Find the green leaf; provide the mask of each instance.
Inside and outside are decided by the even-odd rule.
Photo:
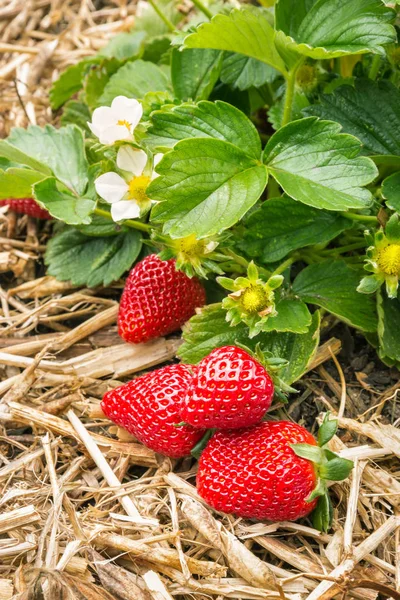
[[[93,109],[99,106],[99,100],[104,91],[105,86],[109,81],[111,76],[119,70],[123,64],[123,62],[116,58],[109,58],[111,59],[104,58],[100,63],[92,66],[84,78],[84,99],[88,106]]]
[[[248,334],[248,328],[242,323],[234,327],[230,326],[226,320],[226,313],[219,304],[205,306],[200,312],[190,319],[183,332],[183,338],[184,342],[178,351],[178,355],[184,362],[195,364],[210,353],[213,349],[227,345],[240,345],[249,347],[253,351],[259,343],[263,351],[270,352],[273,357],[288,360],[288,365],[280,371],[280,376],[287,384],[291,384],[303,375],[318,346],[319,340],[319,312],[314,313],[312,325],[307,333],[301,335],[290,333],[261,333],[255,338],[249,341]]]
[[[338,420],[335,418],[331,419],[329,413],[327,413],[318,431],[318,442],[321,447],[328,443],[333,437],[335,435],[338,428]]]
[[[69,125],[60,129],[56,129],[49,125],[43,127],[31,126],[27,129],[17,128],[13,129],[8,139],[9,143],[28,154],[34,159],[48,166],[56,177],[68,187],[79,195],[83,194],[88,184],[88,165],[85,153],[83,133],[76,125]]]
[[[90,215],[94,209],[96,204],[95,200],[79,196],[72,194],[70,190],[61,184],[53,177],[49,177],[33,185],[34,197],[43,208],[47,209],[52,216],[70,225],[79,224],[88,224],[91,220]]]
[[[170,33],[169,28],[152,7],[148,1],[138,6],[135,17],[135,31],[145,31],[149,37],[160,36],[166,33]],[[179,11],[178,8],[180,4],[179,0],[158,0],[157,5],[165,16],[175,25],[181,21],[185,17],[184,13]]]
[[[354,466],[353,461],[344,458],[336,457],[321,466],[320,470],[320,474],[322,478],[327,480],[334,481],[341,481],[347,478]]]
[[[380,0],[348,0],[344,2],[340,0],[299,0],[294,7],[293,0],[280,0],[276,7],[276,28],[281,30],[290,38],[284,41],[281,35],[281,41],[290,49],[315,59],[326,59],[345,55],[372,52],[384,54],[384,45],[392,43],[396,40],[396,33],[389,21],[394,20],[395,13],[384,5]]]
[[[123,231],[127,231],[128,228],[120,225],[110,220],[103,217],[97,215],[93,215],[90,224],[82,225],[77,225],[76,228],[82,233],[87,236],[92,237],[102,237],[118,235]]]
[[[311,105],[302,112],[307,115],[313,115],[340,123],[344,131],[357,137],[363,144],[362,150],[363,154],[384,155],[400,155],[400,91],[388,81],[375,82],[368,80],[355,80],[355,87],[344,85],[338,88],[332,93],[321,96],[321,104]]]
[[[360,142],[352,136],[339,133],[341,125],[328,121],[319,121],[314,116],[290,123],[275,133],[269,141],[264,151],[264,161],[269,171],[289,196],[307,205],[332,210],[341,211],[351,208],[367,208],[372,202],[372,196],[369,191],[360,187],[369,184],[379,173],[370,158],[357,156],[361,146]]]
[[[133,230],[122,233],[117,236],[100,238],[87,236],[73,228],[68,228],[55,236],[48,244],[45,259],[48,269],[48,273],[61,281],[70,281],[74,285],[86,285],[90,287],[101,285],[106,286],[120,278],[132,265],[138,256],[140,251],[142,242],[140,232]]]
[[[50,103],[53,110],[57,110],[59,108],[76,93],[82,88],[84,75],[90,69],[91,65],[101,62],[101,57],[89,57],[67,68],[53,84],[50,90]]]
[[[291,332],[299,334],[307,333],[312,321],[312,316],[306,304],[299,300],[290,298],[285,298],[277,302],[275,307],[278,314],[274,317],[269,317],[262,329],[264,331],[270,331]]]
[[[285,98],[284,96],[274,103],[267,112],[269,121],[276,131],[282,127],[284,111]],[[301,91],[296,90],[293,96],[292,113],[291,120],[294,121],[302,118],[303,116],[302,111],[310,105],[307,95]]]
[[[384,180],[382,186],[382,194],[386,201],[386,205],[393,210],[400,212],[400,171],[391,175]]]
[[[32,197],[32,185],[46,177],[41,173],[29,169],[19,168],[11,168],[6,171],[0,170],[0,199],[13,198],[26,198]]]
[[[141,99],[147,92],[164,91],[168,91],[170,86],[167,75],[156,65],[152,63],[139,60],[127,63],[123,66],[112,76],[104,87],[104,91],[99,100],[99,105],[110,105],[113,99],[117,96],[122,95],[131,98],[137,98]]]
[[[146,33],[143,31],[136,31],[132,32],[126,32],[120,33],[111,38],[107,45],[99,51],[98,56],[103,56],[109,58],[115,58],[120,60],[131,59],[139,55],[141,52]]]
[[[157,167],[160,176],[152,182],[148,189],[148,193],[151,198],[160,202],[153,209],[152,215],[153,221],[164,223],[164,232],[176,238],[194,234],[199,238],[214,235],[232,226],[254,205],[262,193],[267,182],[267,173],[265,167],[232,144],[217,139],[190,139],[179,142],[171,152],[167,153]]]
[[[88,106],[82,102],[71,100],[66,103],[64,107],[63,112],[61,119],[61,123],[65,126],[70,124],[74,124],[81,128],[85,133],[91,134],[90,130],[87,124],[88,121],[91,121],[91,115]]]
[[[242,241],[238,244],[242,251],[252,258],[258,258],[267,263],[278,261],[294,250],[319,243],[326,243],[353,226],[352,222],[336,213],[317,209],[307,206],[288,197],[282,197],[264,202],[259,209],[251,213],[246,220]],[[286,217],[290,214],[290,219]]]
[[[319,341],[320,313],[316,311],[313,316],[311,325],[306,334],[283,333],[279,332],[263,333],[256,337],[255,341],[260,343],[263,351],[271,352],[273,356],[281,358],[286,360],[288,364],[279,373],[280,378],[286,383],[290,385],[302,377],[313,357],[318,347]]]
[[[8,142],[4,140],[0,140],[0,159],[6,160],[19,165],[25,165],[45,175],[50,175],[51,171],[48,167],[24,152],[15,147]]]
[[[184,101],[189,100],[207,100],[220,75],[223,57],[223,53],[217,50],[187,49],[180,51],[176,48],[172,51],[171,74],[172,82],[177,98]]]
[[[323,452],[321,448],[317,446],[313,446],[309,444],[303,443],[298,443],[296,444],[290,444],[290,446],[296,455],[300,457],[310,461],[318,464],[322,462],[323,458]]]
[[[306,302],[315,304],[329,311],[345,322],[363,331],[371,332],[377,329],[377,318],[373,298],[368,295],[357,293],[357,287],[363,272],[351,268],[342,260],[334,261],[328,260],[320,263],[309,265],[297,276],[293,284],[293,292]]]
[[[217,14],[210,22],[201,24],[195,32],[184,39],[184,46],[190,48],[209,48],[242,54],[261,61],[271,66],[286,75],[285,65],[275,46],[275,32],[270,22],[270,15],[268,11],[262,8],[250,8],[235,9],[228,15]]]
[[[147,39],[144,46],[144,50],[142,58],[145,61],[156,63],[161,63],[169,52],[171,45],[171,34],[165,35],[166,34]]]
[[[400,328],[400,303],[399,298],[389,299],[385,291],[383,289],[382,292],[378,294],[377,306],[379,323],[378,324],[378,334],[381,351],[388,357],[393,360],[400,361],[400,338],[399,334]]]
[[[228,103],[220,101],[213,102],[201,101],[196,105],[187,103],[173,108],[167,107],[159,111],[155,111],[151,116],[152,125],[147,134],[146,143],[152,148],[172,148],[178,141],[189,138],[214,138],[229,142],[237,146],[251,157],[259,159],[261,152],[261,144],[258,132],[251,121],[245,116],[243,112]]]
[[[275,69],[261,61],[241,54],[233,53],[226,53],[223,60],[221,73],[220,77],[222,82],[242,91],[252,87],[261,88],[264,84],[273,82],[277,78],[278,73]]]
[[[240,344],[255,347],[257,341],[248,339],[248,328],[242,323],[235,327],[231,327],[226,320],[226,311],[222,309],[220,304],[212,304],[206,306],[187,323],[184,327],[182,335],[184,342],[180,347],[178,351],[178,355],[182,361],[191,364],[196,364],[213,350],[218,347]]]

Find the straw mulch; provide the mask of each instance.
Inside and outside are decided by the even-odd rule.
[[[332,449],[356,461],[351,480],[332,486],[335,525],[329,534],[320,534],[306,520],[302,523],[255,523],[218,514],[208,509],[195,492],[195,461],[188,459],[177,462],[157,456],[105,419],[99,407],[102,394],[139,372],[174,359],[180,338],[160,339],[142,346],[126,346],[117,336],[115,326],[121,282],[108,289],[77,289],[46,276],[40,259],[52,227],[1,209],[0,225],[0,599],[102,600],[243,599],[287,598],[291,600],[342,598],[400,598],[400,457],[399,409],[395,399],[400,388],[398,372],[383,368],[357,336],[331,322],[308,374],[298,385],[300,393],[284,410],[278,407],[277,416],[296,419],[315,431],[316,421],[327,408],[339,414],[340,436],[332,440]],[[116,32],[127,30],[133,24],[133,4],[68,0],[0,0],[0,73],[1,135],[6,136],[11,126],[58,121],[47,104],[50,83],[64,67],[98,50]]]

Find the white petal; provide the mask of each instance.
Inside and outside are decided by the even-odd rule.
[[[100,107],[95,109],[92,115],[92,124],[100,129],[104,129],[110,126],[115,124],[118,119],[114,113],[111,107]]]
[[[114,114],[118,114],[118,119],[127,121],[131,125],[132,132],[139,122],[142,116],[143,111],[141,103],[134,99],[130,99],[123,96],[117,96],[113,101],[111,106]]]
[[[111,216],[114,221],[118,221],[126,219],[136,218],[140,216],[140,209],[138,205],[133,201],[122,201],[112,204],[111,209]]]
[[[99,138],[100,137],[102,132],[102,128],[99,126],[93,123],[89,122],[87,122],[87,124],[90,129],[95,136]]]
[[[132,139],[132,136],[129,130],[126,126],[115,124],[102,130],[101,134],[98,136],[101,143],[107,145],[112,144],[117,141],[124,140]]]
[[[100,197],[107,201],[110,204],[118,202],[124,197],[129,188],[126,182],[116,173],[112,172],[108,172],[98,177],[94,182],[96,191]]]
[[[118,151],[117,158],[117,166],[121,169],[130,172],[136,176],[141,176],[146,165],[148,158],[146,153],[142,150],[136,150],[130,146],[126,145],[121,147]]]
[[[155,169],[159,162],[160,162],[164,155],[162,153],[158,153],[154,156],[153,161],[153,168]],[[154,169],[151,176],[151,180],[153,180],[159,176],[159,174],[155,172],[155,170]]]

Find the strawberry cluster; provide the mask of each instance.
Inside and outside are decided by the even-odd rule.
[[[330,507],[325,480],[338,478],[338,457],[323,447],[335,432],[331,421],[325,423],[318,443],[310,433],[298,424],[286,421],[263,421],[274,396],[274,381],[262,363],[249,352],[234,345],[215,349],[197,365],[173,364],[145,374],[105,394],[101,406],[105,415],[118,425],[125,428],[146,446],[164,455],[177,459],[202,450],[197,477],[197,489],[201,497],[216,510],[244,517],[273,520],[295,520],[308,514],[319,504],[319,525],[324,529],[329,519]],[[199,281],[177,271],[173,260],[161,261],[155,254],[147,257],[131,271],[121,301],[119,319],[119,332],[129,342],[139,342],[171,332],[184,323],[205,300],[204,290]],[[340,471],[340,479],[347,477],[351,464]]]

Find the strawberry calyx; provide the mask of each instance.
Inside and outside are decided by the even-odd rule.
[[[330,441],[337,431],[337,419],[331,419],[329,411],[325,416],[318,433],[318,446],[306,444],[292,444],[290,445],[296,455],[312,462],[316,470],[317,480],[316,486],[306,500],[307,502],[311,502],[317,498],[319,498],[318,504],[313,513],[313,522],[315,527],[322,531],[327,531],[330,527],[332,520],[332,507],[327,485],[327,481],[341,481],[347,479],[354,465],[353,461],[342,458],[327,448],[326,444]]]
[[[222,274],[223,271],[217,262],[226,261],[226,256],[220,252],[216,251],[221,242],[226,240],[229,236],[227,233],[217,236],[199,239],[193,234],[182,238],[174,239],[167,235],[158,232],[154,232],[151,239],[152,243],[160,249],[158,256],[163,260],[175,259],[176,263],[175,265],[176,269],[184,272],[188,277],[192,277],[196,275],[207,280],[209,273]]]

